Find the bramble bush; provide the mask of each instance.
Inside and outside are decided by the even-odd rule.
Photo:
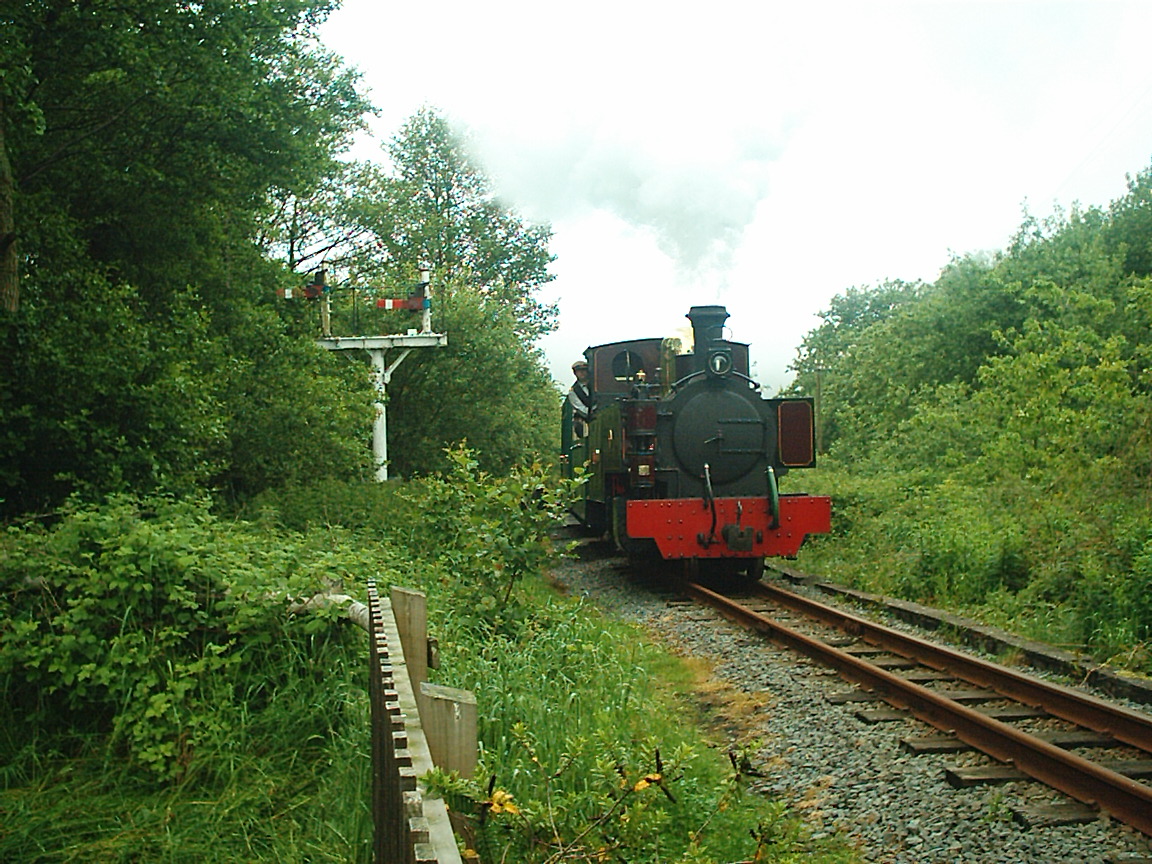
[[[98,505],[72,505],[54,515],[52,524],[12,526],[0,537],[0,822],[0,860],[247,861],[366,861],[370,858],[369,786],[363,633],[333,620],[336,606],[291,615],[292,604],[386,562],[386,557],[332,528],[297,534],[218,518],[205,501],[120,497]]]
[[[578,481],[558,481],[548,467],[539,463],[514,468],[500,478],[481,470],[476,455],[462,445],[444,451],[451,467],[447,472],[412,482],[406,495],[415,515],[407,527],[393,526],[392,541],[406,546],[412,553],[436,561],[443,572],[442,583],[451,589],[453,612],[482,630],[512,632],[522,625],[528,610],[518,587],[527,576],[541,574],[560,552],[549,532],[560,521]]]
[[[348,481],[330,479],[319,483],[291,485],[263,492],[246,502],[238,511],[244,518],[261,525],[303,533],[337,527],[375,537],[406,534],[405,528],[417,518],[417,513],[403,481],[393,480],[383,483],[372,481]]]
[[[0,637],[0,674],[5,700],[25,732],[33,728],[81,730],[108,735],[109,746],[158,779],[180,778],[193,768],[202,751],[217,752],[245,746],[242,732],[286,692],[314,677],[322,642],[340,643],[342,632],[331,624],[337,608],[293,618],[286,613],[290,601],[310,596],[339,574],[323,569],[323,552],[301,541],[218,521],[204,501],[118,497],[101,506],[70,507],[50,529],[9,528],[0,558],[0,615],[7,623]],[[300,717],[302,735],[328,723],[319,710],[314,717]]]

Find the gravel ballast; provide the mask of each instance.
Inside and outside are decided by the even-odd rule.
[[[1026,827],[1012,818],[1013,808],[1030,803],[1067,803],[1068,798],[1030,781],[957,789],[945,782],[945,767],[985,759],[978,754],[914,755],[900,749],[901,738],[933,731],[914,719],[869,725],[854,716],[860,705],[829,703],[828,696],[851,688],[836,675],[696,607],[672,602],[657,582],[637,580],[618,558],[593,558],[563,563],[553,576],[570,594],[585,597],[609,613],[638,622],[675,652],[710,661],[716,680],[767,705],[761,716],[745,725],[754,731],[755,746],[749,753],[759,777],[750,778],[750,788],[786,800],[809,822],[815,833],[841,833],[860,848],[865,861],[898,864],[1003,864],[1047,862],[1069,864],[1152,861],[1152,845],[1144,835],[1105,817],[1080,825]]]

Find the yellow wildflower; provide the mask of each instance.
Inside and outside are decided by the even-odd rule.
[[[650,785],[655,784],[659,785],[662,781],[662,775],[658,773],[651,773],[648,774],[634,785],[634,791],[638,792],[646,788]]]
[[[502,813],[502,812],[515,814],[519,812],[518,808],[513,802],[513,796],[505,791],[497,789],[492,794],[488,802],[490,812],[495,813]]]

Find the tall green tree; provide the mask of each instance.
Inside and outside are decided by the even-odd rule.
[[[886,284],[867,292],[850,291],[845,297],[835,299],[823,326],[805,338],[798,367],[804,374],[798,381],[806,388],[812,387],[814,368],[822,368],[822,408],[827,444],[840,440],[850,449],[866,448],[886,439],[925,399],[932,400],[937,387],[973,382],[985,359],[1002,351],[1002,333],[1018,330],[1026,314],[1021,285],[1002,264],[983,256],[971,256],[954,260],[933,285]]]
[[[272,187],[297,185],[326,170],[331,154],[359,124],[366,104],[355,90],[356,78],[318,45],[309,33],[334,5],[328,0],[294,0],[261,4],[150,2],[46,0],[22,6],[13,18],[12,61],[22,72],[11,85],[5,142],[13,173],[15,230],[28,259],[38,257],[42,231],[64,231],[82,238],[89,256],[111,270],[109,274],[137,285],[146,297],[162,300],[168,290],[213,279],[216,293],[230,283],[220,253],[250,235],[250,216]]]
[[[17,239],[15,229],[14,194],[14,178],[5,140],[5,124],[3,120],[6,104],[10,96],[0,91],[0,307],[9,312],[17,311],[19,304],[19,265]]]
[[[861,383],[855,374],[860,355],[871,333],[899,314],[923,293],[924,285],[892,280],[871,288],[853,287],[833,298],[828,309],[820,313],[822,324],[805,336],[792,369],[797,373],[792,389],[798,394],[817,397],[821,404],[821,442],[825,447],[839,437],[848,412],[860,400],[856,393]]]
[[[472,154],[465,137],[435,110],[423,109],[409,119],[387,147],[394,171],[377,179],[376,208],[365,212],[362,219],[373,228],[384,256],[384,277],[396,283],[410,277],[417,262],[427,262],[450,290],[445,302],[451,302],[452,285],[469,286],[511,307],[519,335],[530,341],[554,328],[556,307],[543,304],[535,297],[539,288],[554,278],[546,269],[554,258],[547,249],[551,227],[527,223],[493,194],[490,180]]]
[[[1128,179],[1126,194],[1112,203],[1108,210],[1108,220],[1105,230],[1108,247],[1123,256],[1125,270],[1137,276],[1152,276],[1152,167],[1148,167]]]
[[[500,471],[554,447],[556,390],[534,339],[554,326],[556,310],[539,302],[536,291],[550,280],[549,226],[528,224],[494,196],[489,180],[463,137],[439,113],[427,108],[410,118],[388,145],[391,166],[354,164],[310,193],[283,200],[265,221],[266,247],[300,271],[327,268],[332,285],[333,332],[345,335],[401,332],[415,324],[410,312],[386,312],[375,308],[374,298],[406,295],[416,286],[418,266],[428,264],[432,275],[434,329],[449,334],[448,348],[414,351],[396,370],[387,389],[391,470],[401,476],[447,468],[443,450],[465,439],[487,471]]]
[[[294,189],[278,188],[271,194],[257,231],[257,246],[271,258],[282,261],[292,272],[305,273],[317,270],[328,270],[345,285],[362,284],[362,268],[374,275],[381,266],[383,248],[362,217],[365,210],[374,209],[373,200],[379,169],[369,163],[339,162],[331,167],[314,186]]]
[[[347,417],[333,386],[310,386],[313,379],[343,380],[346,372],[326,356],[291,356],[292,315],[281,319],[271,307],[284,267],[269,262],[252,239],[269,197],[277,191],[316,188],[360,124],[367,104],[356,90],[356,76],[316,42],[315,27],[335,5],[331,0],[284,0],[274,3],[37,0],[0,6],[0,347],[7,363],[0,379],[0,497],[7,512],[50,505],[72,490],[175,488],[203,485],[250,489],[253,482],[274,482],[280,468],[325,463],[306,455],[343,453],[316,417]],[[244,422],[258,390],[283,405],[279,454],[265,458],[272,437],[243,433],[260,425]],[[263,359],[247,353],[255,343],[268,347]]]
[[[449,333],[448,347],[415,351],[398,370],[389,389],[389,420],[390,454],[395,472],[402,476],[448,469],[450,464],[443,450],[464,440],[487,471],[498,473],[553,451],[558,425],[558,394],[539,350],[524,343],[518,332],[521,325],[511,305],[467,285],[451,286],[453,302],[438,314],[437,324]]]

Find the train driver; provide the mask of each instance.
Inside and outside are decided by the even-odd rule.
[[[592,407],[592,398],[589,383],[589,369],[586,361],[581,359],[572,364],[572,369],[576,379],[568,394],[568,402],[572,412],[573,436],[581,438],[587,436],[588,430],[587,423]]]

